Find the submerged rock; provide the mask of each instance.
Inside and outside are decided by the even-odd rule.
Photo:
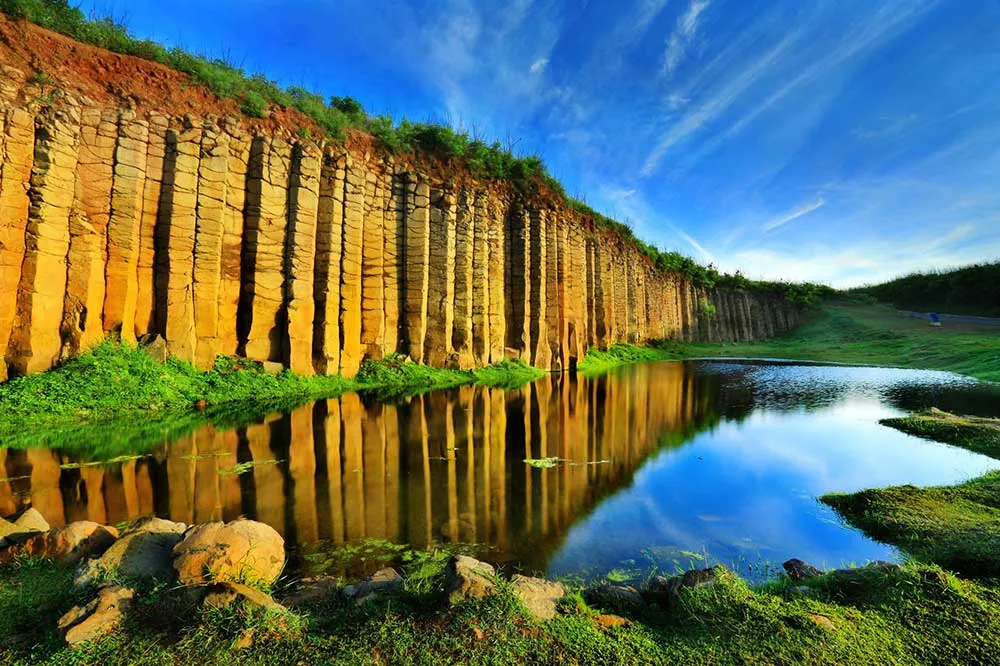
[[[496,593],[496,572],[493,566],[470,557],[460,555],[451,557],[448,563],[446,576],[448,577],[447,588],[449,603],[454,604],[467,599],[480,599]]]
[[[258,583],[268,585],[276,581],[284,566],[284,540],[274,529],[263,523],[247,520],[238,520],[225,524],[218,522],[199,525],[188,530],[181,541],[173,549],[173,567],[181,584],[192,585],[225,581]]]
[[[133,599],[134,591],[126,587],[112,585],[100,589],[95,599],[85,605],[74,607],[59,619],[57,626],[67,643],[71,646],[109,634],[118,627]]]
[[[399,589],[403,584],[403,579],[394,568],[385,568],[378,571],[367,579],[359,583],[345,587],[343,593],[345,598],[362,603],[372,597]]]
[[[789,577],[793,580],[802,580],[806,578],[814,577],[822,575],[822,571],[810,564],[796,558],[792,558],[783,563],[783,567]]]
[[[180,542],[187,525],[158,518],[148,518],[140,521],[124,532],[119,539],[98,558],[82,561],[74,575],[74,586],[87,586],[99,584],[102,580],[114,575],[130,578],[167,578],[173,575],[171,564],[172,549]]]
[[[106,526],[90,521],[77,521],[63,527],[51,529],[46,532],[34,534],[22,542],[13,545],[0,552],[0,563],[6,563],[20,556],[29,556],[54,560],[62,564],[75,564],[85,557],[103,554],[114,542],[118,537],[118,532],[114,527]]]
[[[548,620],[556,617],[558,600],[565,596],[566,591],[563,585],[542,579],[516,575],[511,579],[511,587],[513,592],[529,612],[539,620]]]

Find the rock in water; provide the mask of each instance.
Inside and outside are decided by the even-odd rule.
[[[822,575],[821,571],[812,565],[796,558],[793,558],[783,563],[783,567],[789,577],[793,580],[802,580],[806,578],[814,577]]]
[[[513,592],[532,615],[540,620],[548,620],[555,617],[557,610],[557,603],[565,594],[565,589],[562,584],[548,581],[541,579],[517,575],[512,578],[511,583]]]
[[[474,598],[479,599],[493,594],[496,589],[496,573],[494,568],[490,565],[467,556],[458,555],[451,558],[447,567],[448,582],[447,586],[449,602],[454,604],[466,599]]]
[[[171,553],[187,528],[186,524],[155,518],[148,518],[140,521],[126,531],[101,557],[82,561],[74,576],[74,586],[96,585],[109,575],[115,574],[129,578],[166,578],[172,575]]]
[[[71,646],[109,634],[117,628],[132,601],[134,591],[125,587],[115,585],[102,588],[98,591],[97,597],[86,605],[74,607],[59,619],[57,626],[67,643]]]
[[[77,521],[63,527],[52,529],[46,532],[37,534],[0,552],[0,563],[6,563],[22,555],[55,560],[63,564],[75,564],[85,557],[103,554],[114,542],[118,537],[118,532],[114,527],[106,526],[90,521]]]
[[[265,524],[248,520],[238,520],[225,524],[218,522],[199,525],[188,530],[181,541],[173,548],[173,566],[181,583],[185,585],[195,585],[213,582],[245,582],[269,585],[277,579],[284,567],[284,539],[272,528]]]

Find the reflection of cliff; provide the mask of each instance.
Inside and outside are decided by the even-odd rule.
[[[0,376],[38,372],[116,331],[127,341],[149,333],[163,334],[175,356],[208,368],[219,353],[281,362],[301,373],[355,373],[362,360],[400,351],[431,365],[482,366],[514,355],[543,368],[566,367],[590,347],[658,338],[747,339],[771,336],[796,324],[796,313],[787,303],[768,296],[727,290],[706,291],[678,275],[660,273],[631,245],[602,230],[558,201],[523,193],[510,184],[459,178],[419,161],[392,158],[370,147],[321,145],[280,130],[243,127],[237,119],[180,117],[93,105],[66,93],[49,100],[9,67],[0,76]]]
[[[712,388],[679,364],[651,364],[621,375],[576,381],[567,376],[547,379],[513,392],[470,387],[428,394],[401,405],[365,404],[355,395],[322,402],[241,430],[220,432],[209,426],[164,448],[151,457],[100,466],[59,468],[68,462],[57,451],[5,451],[6,480],[0,483],[0,508],[9,513],[29,500],[55,525],[82,518],[114,523],[150,512],[188,523],[248,516],[270,523],[292,542],[307,543],[326,539],[337,543],[366,537],[383,538],[424,546],[437,541],[487,543],[500,553],[531,560],[540,556],[535,547],[559,539],[572,522],[602,497],[627,483],[638,466],[668,438],[703,426],[712,412]],[[560,457],[573,462],[546,471],[530,468],[524,458]],[[232,473],[239,464],[246,473]]]

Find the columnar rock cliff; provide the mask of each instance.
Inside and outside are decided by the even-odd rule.
[[[207,369],[219,353],[282,363],[300,373],[355,373],[363,360],[400,352],[428,365],[470,367],[516,357],[543,368],[568,368],[591,347],[659,338],[741,340],[771,336],[796,324],[796,310],[779,299],[760,294],[699,288],[681,276],[660,273],[631,245],[565,207],[559,199],[521,191],[509,183],[475,180],[426,158],[395,158],[363,141],[322,143],[277,129],[242,126],[236,117],[181,117],[92,102],[85,97],[27,82],[21,72],[5,67],[0,84],[0,378],[41,371],[112,333],[130,341],[154,332],[164,336],[173,355]]]

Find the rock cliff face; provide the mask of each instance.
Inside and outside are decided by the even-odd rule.
[[[282,363],[299,373],[355,373],[362,361],[400,351],[428,365],[472,367],[515,356],[542,368],[568,368],[591,347],[652,339],[741,340],[766,337],[793,327],[798,316],[789,303],[761,294],[701,289],[680,276],[660,273],[635,248],[552,199],[519,191],[509,183],[471,180],[425,158],[395,158],[361,141],[328,145],[282,131],[245,128],[235,117],[179,117],[93,102],[80,95],[28,82],[20,71],[4,67],[0,83],[0,378],[42,371],[114,332],[129,341],[150,333],[163,334],[173,355],[207,369],[219,353]]]

